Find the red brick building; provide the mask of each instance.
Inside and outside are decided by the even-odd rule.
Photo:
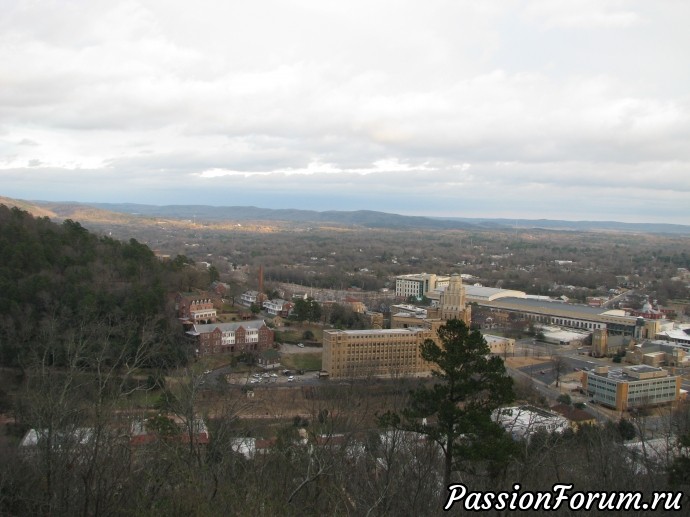
[[[219,297],[206,292],[187,292],[185,293],[177,293],[175,296],[175,307],[178,318],[189,321],[193,323],[211,323],[216,321],[217,311],[214,305],[214,299]]]
[[[203,355],[225,353],[233,354],[250,353],[258,353],[273,347],[274,341],[274,331],[268,328],[263,320],[248,321],[232,323],[205,324],[195,325],[187,332],[187,336],[193,341],[197,355]]]

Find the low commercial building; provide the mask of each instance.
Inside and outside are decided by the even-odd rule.
[[[514,355],[515,347],[515,340],[511,338],[506,338],[506,337],[484,334],[483,336],[487,343],[489,347],[492,354],[499,355]]]
[[[665,341],[657,340],[654,341],[648,340],[636,344],[628,351],[625,357],[625,361],[632,364],[646,364],[652,366],[685,367],[690,366],[690,355],[688,355],[688,349],[683,345]]]
[[[555,412],[527,405],[525,406],[516,406],[497,409],[493,413],[494,420],[498,423],[516,440],[524,439],[529,440],[536,432],[561,433],[570,427],[570,421],[562,415]]]
[[[658,332],[656,336],[657,339],[663,340],[682,345],[683,345],[690,350],[690,325],[680,325],[676,327]]]
[[[558,404],[551,407],[551,410],[560,414],[568,420],[572,429],[577,430],[587,425],[596,425],[597,423],[596,417],[584,410],[576,408],[570,405],[562,404]]]
[[[546,326],[539,329],[541,335],[540,340],[547,343],[563,346],[580,346],[586,344],[590,337],[590,333],[584,331],[566,330],[556,327],[550,327]]]
[[[598,367],[592,370],[583,372],[582,381],[583,390],[597,403],[622,411],[632,408],[636,408],[660,405],[678,400],[681,392],[681,376],[671,375],[664,369],[647,365],[636,365],[623,368],[610,368],[606,366]]]
[[[468,302],[476,301],[479,306],[488,308],[496,312],[503,312],[507,314],[512,314],[536,324],[565,327],[592,332],[597,329],[606,329],[608,336],[620,335],[632,337],[638,339],[652,339],[660,331],[663,319],[647,319],[630,315],[623,310],[565,303],[561,301],[518,297],[505,297],[495,294],[485,299],[474,299],[469,295],[473,287],[467,287],[467,298]]]

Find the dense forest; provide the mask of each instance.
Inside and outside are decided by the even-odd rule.
[[[0,353],[0,365],[25,367],[39,362],[48,366],[64,366],[68,364],[70,351],[78,343],[87,343],[91,350],[82,350],[82,360],[88,362],[92,353],[102,355],[104,350],[92,348],[108,346],[104,358],[110,364],[119,361],[126,362],[145,345],[148,364],[174,366],[187,360],[176,330],[171,328],[167,306],[168,294],[185,263],[184,257],[163,265],[149,248],[133,239],[124,242],[92,234],[77,222],[68,219],[58,226],[47,218],[35,218],[21,210],[0,205]]]

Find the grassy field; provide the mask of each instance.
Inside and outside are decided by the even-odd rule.
[[[320,370],[322,365],[322,353],[317,353],[285,354],[281,356],[281,363],[290,369],[312,370]]]
[[[322,342],[323,338],[323,330],[321,326],[306,324],[298,324],[292,323],[290,327],[283,327],[275,330],[275,341],[280,342],[295,344],[306,341],[304,338],[304,331],[311,331],[314,336],[314,339],[308,341]]]

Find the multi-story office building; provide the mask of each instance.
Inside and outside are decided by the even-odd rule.
[[[403,310],[397,315],[391,316],[391,329],[352,331],[328,330],[324,331],[323,357],[323,370],[327,371],[331,377],[357,377],[373,375],[416,375],[428,373],[432,366],[421,358],[420,347],[426,339],[437,339],[437,329],[451,319],[459,319],[470,325],[470,309],[466,306],[464,290],[460,276],[453,274],[449,280],[449,284],[442,295],[439,307],[431,308],[424,313],[411,313]]]
[[[595,402],[614,408],[621,411],[633,408],[658,405],[679,400],[682,377],[671,375],[664,369],[646,365],[637,365],[623,368],[610,368],[606,366],[598,367],[591,371],[583,372],[582,382],[583,388]]]
[[[422,327],[433,331],[434,335],[439,326],[451,319],[458,319],[463,321],[469,326],[471,322],[471,309],[466,300],[465,287],[462,282],[461,275],[454,274],[449,277],[448,284],[441,293],[438,306],[424,309],[420,309],[405,305],[397,306],[397,311],[391,315],[391,328]]]
[[[323,330],[323,370],[327,371],[331,378],[379,376],[383,375],[398,376],[409,376],[427,373],[430,369],[430,365],[420,357],[420,345],[433,336],[430,330],[419,328],[407,328],[404,329],[354,330],[349,331],[337,330]]]
[[[423,273],[419,274],[401,275],[396,277],[396,296],[407,298],[411,296],[420,299],[425,296],[431,291],[444,286],[448,285],[449,277],[444,277],[433,274]]]

